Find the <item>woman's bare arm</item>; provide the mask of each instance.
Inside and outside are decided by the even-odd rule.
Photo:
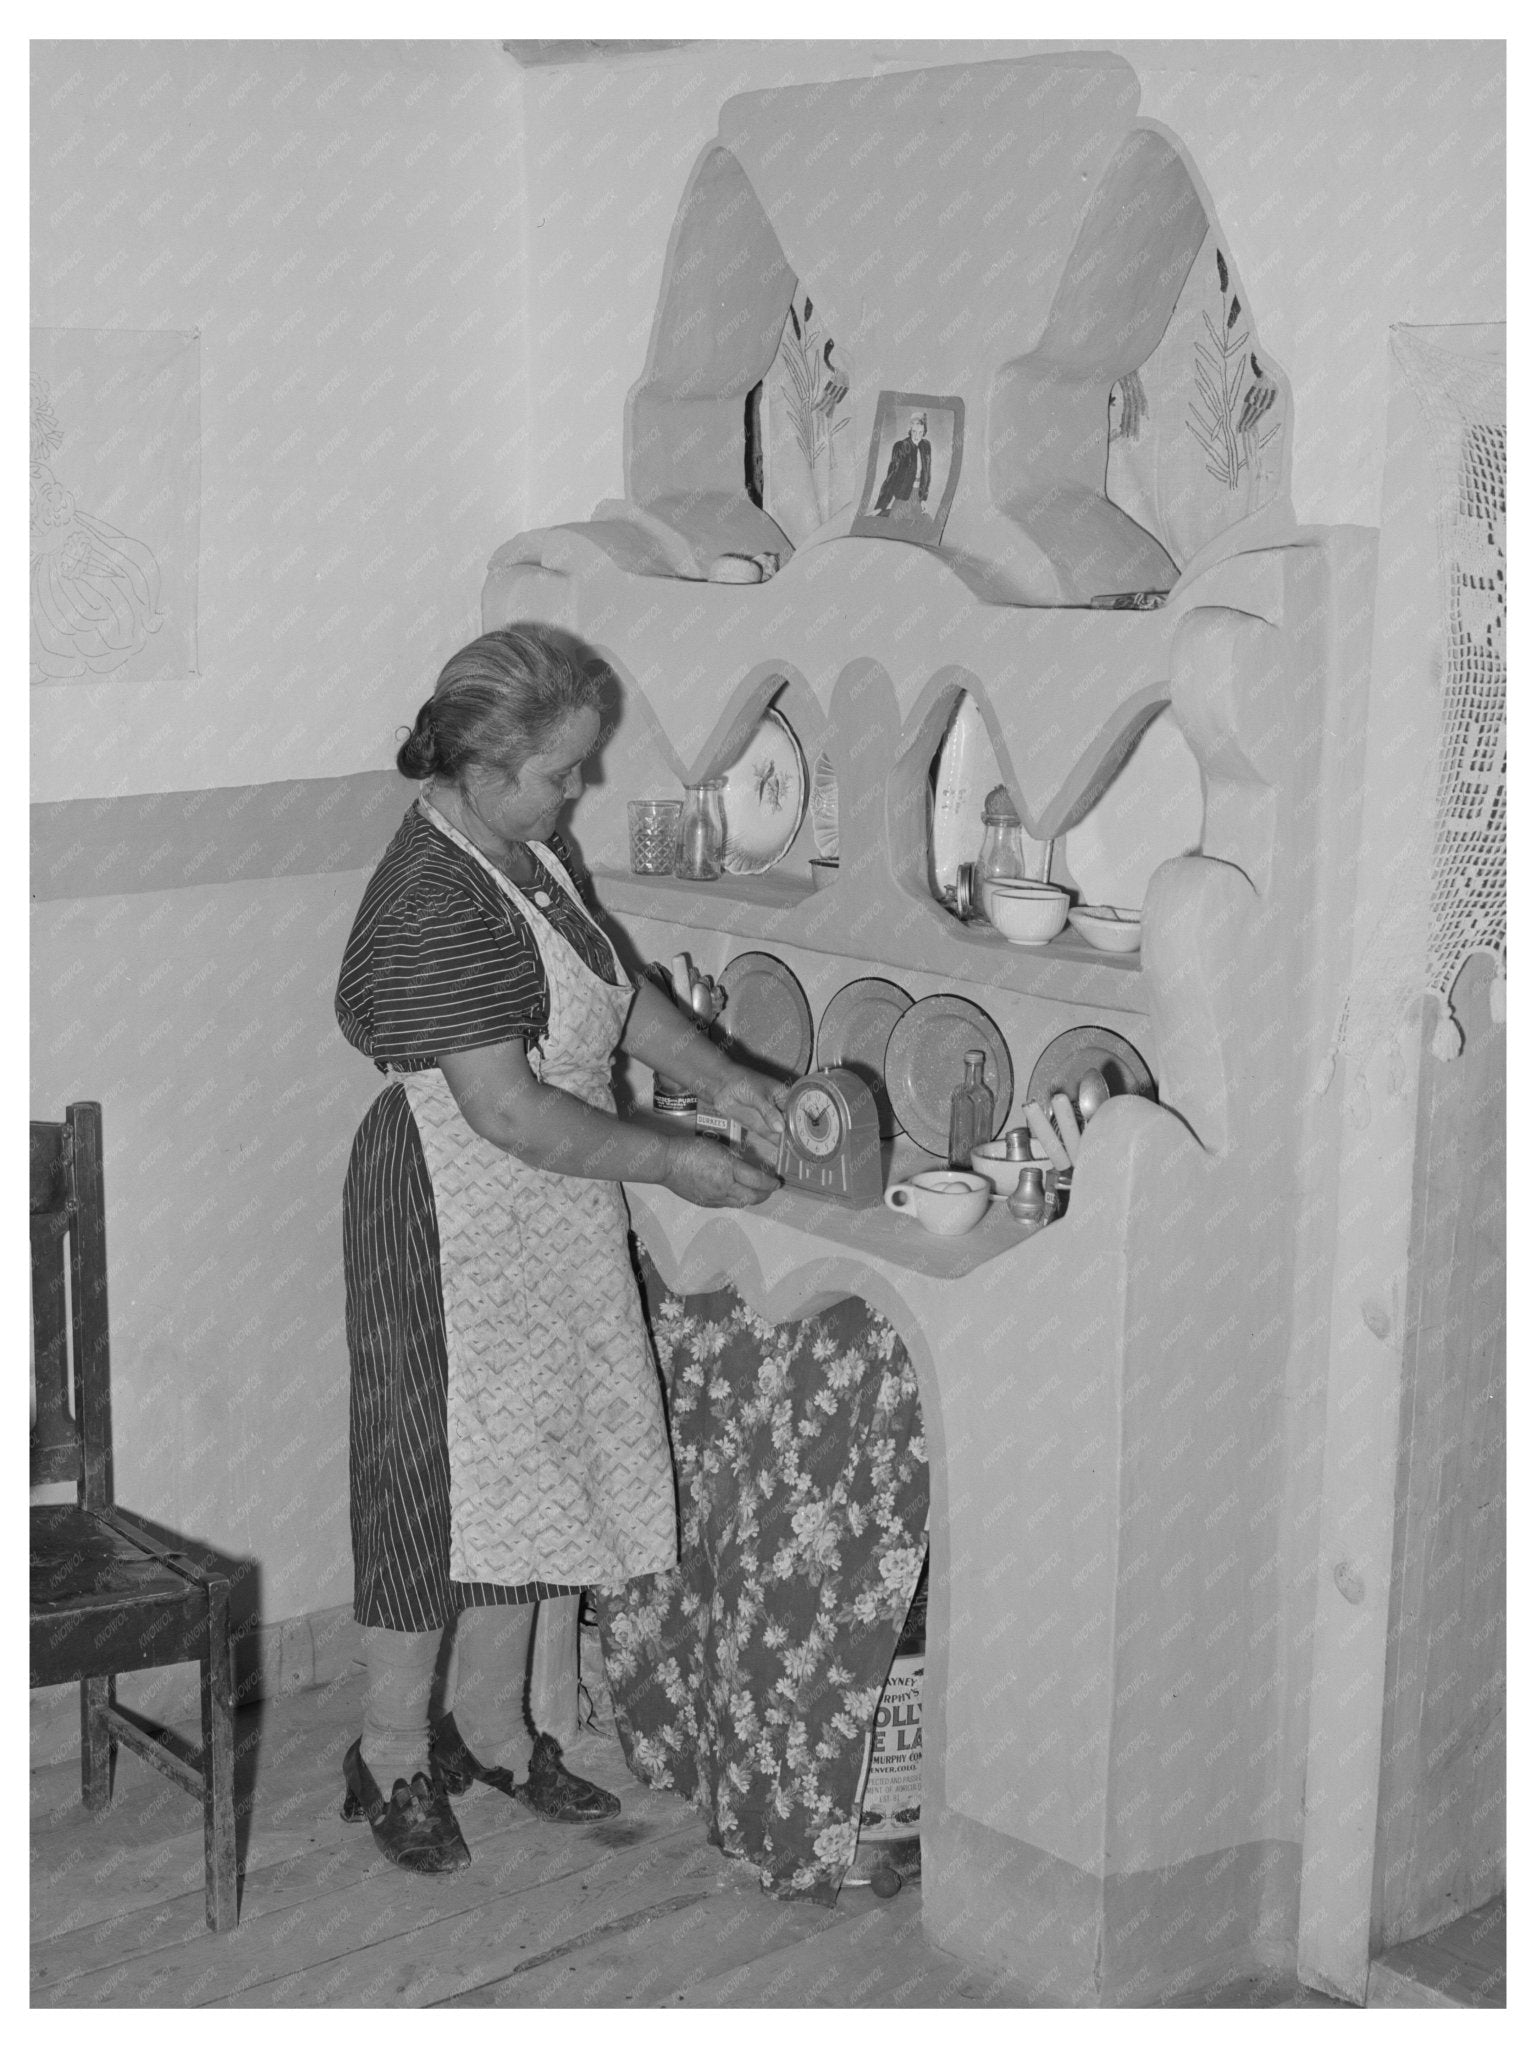
[[[465,1052],[441,1055],[438,1062],[462,1115],[479,1136],[533,1167],[584,1178],[658,1183],[703,1206],[750,1206],[764,1199],[778,1184],[773,1175],[721,1145],[683,1133],[664,1132],[618,1118],[540,1080],[533,1074],[521,1038]],[[713,1047],[725,1067],[731,1064]]]
[[[774,1140],[782,1128],[782,1103],[786,1088],[735,1063],[648,981],[641,981],[621,1038],[625,1051],[643,1060],[649,1067],[683,1083],[718,1108],[726,1108],[759,1136]]]

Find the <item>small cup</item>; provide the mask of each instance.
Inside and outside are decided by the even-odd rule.
[[[990,1180],[981,1175],[964,1171],[940,1169],[922,1173],[885,1191],[885,1205],[902,1213],[911,1213],[926,1232],[947,1237],[965,1234],[986,1214],[993,1191]]]
[[[680,799],[630,800],[628,808],[630,868],[636,874],[672,874],[675,862],[677,839],[682,806]]]

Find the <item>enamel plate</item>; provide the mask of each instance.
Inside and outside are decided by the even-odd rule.
[[[991,1017],[981,1007],[958,995],[936,995],[914,1003],[896,1022],[887,1044],[884,1071],[887,1094],[902,1128],[924,1149],[943,1158],[948,1152],[950,1096],[965,1077],[964,1054],[973,1049],[986,1051],[984,1077],[994,1096],[995,1114],[991,1137],[1003,1129],[1012,1100],[1013,1070],[1006,1043]]]
[[[981,814],[984,798],[992,786],[1003,779],[979,703],[967,692],[958,701],[940,750],[932,798],[931,854],[936,888],[941,892],[955,884],[960,863],[977,859],[983,834]]]
[[[1150,1069],[1130,1040],[1105,1026],[1090,1025],[1071,1028],[1051,1041],[1034,1064],[1024,1099],[1048,1106],[1053,1092],[1065,1092],[1074,1102],[1083,1076],[1093,1067],[1103,1072],[1111,1095],[1138,1095],[1156,1100],[1156,1089]]]
[[[791,970],[773,955],[750,951],[734,957],[720,973],[718,984],[727,997],[714,1033],[727,1052],[779,1078],[796,1079],[806,1074],[811,1064],[814,1036],[811,1014],[804,992]]]
[[[816,1060],[819,1068],[842,1066],[850,1069],[869,1086],[874,1097],[882,1137],[894,1137],[898,1122],[885,1085],[884,1066],[888,1041],[898,1021],[914,1005],[909,993],[887,979],[872,977],[854,981],[836,992],[823,1013],[817,1037]]]

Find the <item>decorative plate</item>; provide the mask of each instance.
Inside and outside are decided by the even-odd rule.
[[[804,818],[809,794],[809,779],[804,752],[783,714],[770,708],[736,762],[725,773],[721,797],[726,830],[723,865],[730,873],[751,875],[766,872],[787,854]]]
[[[1068,1029],[1050,1042],[1035,1063],[1023,1100],[1038,1102],[1048,1107],[1052,1093],[1065,1092],[1074,1103],[1083,1075],[1096,1066],[1104,1075],[1112,1096],[1137,1095],[1156,1100],[1156,1087],[1150,1069],[1137,1050],[1126,1038],[1105,1026],[1091,1025]]]
[[[951,1095],[964,1078],[964,1054],[975,1048],[987,1052],[984,1077],[994,1096],[995,1116],[991,1138],[1003,1130],[1012,1100],[1013,1070],[1006,1043],[989,1014],[963,997],[945,994],[918,1000],[896,1021],[886,1048],[884,1074],[887,1093],[901,1127],[923,1148],[942,1157],[947,1154]]]
[[[1003,779],[979,703],[968,693],[961,694],[941,745],[934,786],[931,844],[935,885],[940,893],[955,884],[959,864],[977,859],[983,838],[982,809],[988,790]]]
[[[839,856],[838,786],[834,769],[827,754],[821,751],[814,765],[811,778],[810,813],[813,838],[817,855],[824,860],[837,860]]]
[[[885,1085],[884,1066],[888,1041],[899,1019],[914,1006],[910,995],[893,982],[874,976],[849,983],[835,994],[823,1012],[817,1036],[816,1057],[817,1067],[846,1066],[866,1082],[874,1096],[882,1138],[894,1137],[899,1125]]]
[[[774,955],[748,951],[728,961],[717,982],[726,997],[714,1034],[729,1054],[780,1078],[799,1079],[811,1066],[814,1036],[810,1007],[794,973]]]

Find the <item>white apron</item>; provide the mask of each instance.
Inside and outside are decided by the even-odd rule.
[[[431,1178],[438,1224],[448,1360],[447,1427],[450,1475],[450,1574],[455,1581],[513,1585],[534,1581],[616,1587],[632,1576],[668,1569],[678,1558],[673,1479],[659,1381],[628,1252],[628,1209],[619,1184],[536,1169],[479,1137],[462,1116],[440,1069],[395,1076],[407,1093]],[[547,980],[551,1015],[543,1044],[527,1051],[536,1078],[612,1113],[611,1060],[634,994],[626,979],[617,988],[593,973],[523,892],[425,802],[423,814],[493,876],[535,936]],[[546,845],[537,855],[579,906],[570,876]]]

